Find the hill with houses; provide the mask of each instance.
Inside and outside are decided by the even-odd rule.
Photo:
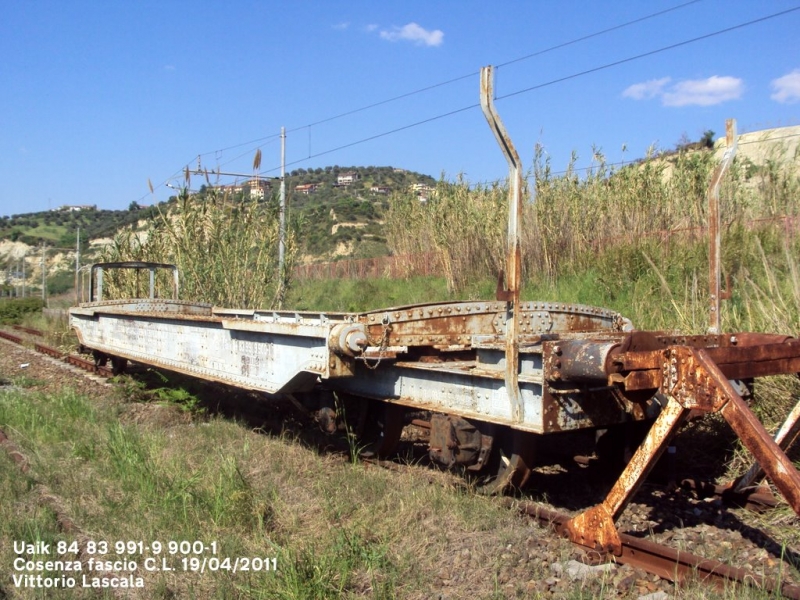
[[[437,183],[431,176],[392,167],[349,167],[329,166],[324,168],[292,170],[285,178],[288,218],[297,229],[300,248],[299,262],[325,261],[340,258],[368,258],[389,254],[381,224],[392,193],[412,193],[424,201]],[[75,247],[79,230],[84,263],[91,260],[94,249],[109,242],[122,227],[145,228],[148,220],[158,214],[158,209],[178,200],[173,196],[159,206],[142,206],[132,201],[127,210],[110,210],[102,208],[102,203],[61,207],[42,212],[0,216],[0,267],[4,272],[6,281],[19,279],[25,271],[27,279],[34,276],[44,246],[50,273],[64,272],[58,283],[49,283],[52,293],[60,293],[71,286]],[[208,181],[193,193],[204,194],[214,191],[235,202],[255,198],[261,201],[277,204],[279,182],[273,179],[251,179],[231,184]],[[30,264],[27,271],[22,267],[25,260]]]

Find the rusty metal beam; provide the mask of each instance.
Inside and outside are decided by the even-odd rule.
[[[761,466],[796,513],[800,515],[800,474],[789,459],[735,390],[725,374],[714,363],[706,350],[677,347],[670,351],[669,373],[662,384],[662,389],[675,396],[684,407],[706,411],[719,411]]]
[[[723,380],[733,394],[732,398],[724,407],[721,412],[743,443],[754,456],[766,474],[772,481],[790,505],[796,514],[800,515],[800,474],[780,447],[773,439],[740,397],[735,393],[727,380]]]
[[[22,338],[20,337],[4,331],[0,331],[0,337],[1,337],[14,343],[18,344],[22,344]]]
[[[722,346],[703,348],[712,363],[729,379],[742,379],[772,375],[796,373],[800,372],[800,340],[783,336],[770,336],[763,345]],[[609,375],[616,373],[624,376],[615,378],[615,381],[624,381],[626,389],[648,389],[654,387],[660,379],[665,349],[651,351],[626,352],[612,356],[606,364]],[[744,337],[749,334],[740,334]]]
[[[720,282],[721,264],[721,244],[719,194],[719,187],[723,177],[732,162],[737,150],[736,125],[734,119],[727,119],[726,124],[726,141],[727,145],[721,161],[713,173],[708,191],[709,221],[709,256],[710,308],[709,333],[716,334],[721,332],[720,304],[722,295]]]
[[[728,422],[797,514],[800,514],[800,474],[783,451],[767,432],[736,391],[721,368],[713,362],[708,349],[675,346],[662,351],[635,353],[660,358],[659,368],[649,372],[658,376],[651,383],[659,382],[658,389],[668,400],[648,434],[603,502],[570,520],[564,527],[571,541],[591,548],[620,555],[622,546],[614,523],[627,505],[678,428],[692,410],[703,412],[719,412]],[[782,352],[786,346],[777,346]]]
[[[713,560],[707,559],[628,534],[619,533],[620,553],[612,558],[615,562],[632,566],[674,582],[679,585],[694,580],[702,581],[723,589],[732,582],[740,583],[757,589],[779,594],[785,597],[800,600],[800,586],[780,580],[776,580]],[[561,535],[565,535],[569,516],[545,507],[529,503],[519,506],[521,512],[537,520],[541,526],[551,528]],[[603,560],[608,558],[601,555],[594,557],[586,557]]]
[[[667,442],[685,420],[689,412],[676,399],[670,399],[663,408],[648,434],[602,503],[591,508],[570,520],[565,526],[567,536],[574,542],[586,547],[618,555],[622,552],[622,547],[615,523],[667,446]]]
[[[494,71],[492,65],[481,68],[480,95],[481,106],[485,117],[509,165],[509,196],[506,267],[505,271],[506,289],[503,295],[507,309],[506,331],[505,382],[509,399],[512,406],[512,419],[521,423],[524,418],[524,407],[519,389],[518,379],[519,365],[519,306],[521,282],[521,252],[520,248],[522,205],[522,165],[518,154],[494,106],[493,100],[494,90]]]
[[[775,436],[775,442],[785,451],[794,443],[800,433],[800,401],[798,401],[778,431]],[[733,492],[741,494],[746,492],[760,481],[764,474],[763,470],[758,462],[754,462],[745,474],[738,478],[731,486]]]

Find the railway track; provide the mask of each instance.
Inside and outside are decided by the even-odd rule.
[[[91,373],[110,378],[113,374],[111,369],[103,365],[96,364],[94,360],[87,359],[78,354],[65,353],[59,349],[37,341],[24,338],[8,331],[0,330],[0,337],[16,344],[21,345],[26,345],[26,341],[38,353],[57,359]],[[37,339],[44,337],[44,333],[38,330],[32,328],[17,326],[13,326],[16,331],[24,333]]]
[[[720,588],[735,584],[744,585],[776,595],[800,600],[800,585],[782,579],[780,575],[772,576],[762,575],[715,560],[706,559],[696,555],[628,533],[620,533],[622,553],[614,554],[587,551],[583,546],[576,546],[583,555],[583,561],[588,564],[611,562],[630,567],[672,582],[679,586],[691,581],[698,581]],[[42,332],[31,328],[14,327],[14,333],[0,330],[0,337],[27,349],[53,358],[63,364],[77,367],[91,374],[107,377],[113,376],[112,370],[78,354],[65,353],[40,341],[44,336]],[[557,535],[567,538],[566,525],[574,517],[549,506],[524,500],[506,500],[507,507],[525,515],[542,527],[551,529]],[[720,500],[730,498],[726,487],[700,484],[688,480],[687,485],[699,493],[714,495]],[[776,503],[773,497],[760,492],[751,495],[761,509],[774,507]],[[387,469],[403,468],[395,462],[366,457],[365,461]],[[410,423],[425,430],[425,423],[418,419]]]
[[[677,550],[671,547],[625,533],[620,533],[622,548],[620,555],[588,554],[587,560],[594,563],[612,561],[621,564],[626,564],[680,585],[692,580],[698,580],[723,590],[732,583],[746,585],[770,593],[793,599],[800,599],[800,585],[777,580],[717,561],[703,558],[688,552]],[[566,536],[565,528],[571,516],[534,503],[524,502],[519,507],[520,512],[535,520],[541,527],[548,527],[560,535]]]

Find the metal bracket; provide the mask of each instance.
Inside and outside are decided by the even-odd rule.
[[[621,514],[680,426],[686,419],[691,411],[720,412],[795,511],[800,515],[800,473],[758,420],[718,366],[714,363],[706,349],[683,346],[671,346],[661,353],[659,390],[668,400],[648,434],[603,502],[565,523],[565,530],[572,541],[591,548],[619,554],[622,549],[616,529],[610,526]],[[654,353],[646,352],[645,357],[652,357]]]

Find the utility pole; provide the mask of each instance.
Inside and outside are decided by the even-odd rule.
[[[25,270],[26,256],[23,252],[22,261],[22,298],[26,297],[25,296],[25,289],[26,277]]]
[[[80,258],[80,224],[77,228],[76,245],[75,277],[74,285],[75,291],[75,305],[79,304],[79,280]]]
[[[42,287],[41,298],[44,306],[46,298],[46,264],[45,257],[46,259],[45,250],[45,245],[43,241],[42,244],[41,264],[42,274]]]
[[[285,260],[285,220],[286,204],[285,181],[285,127],[281,127],[281,164],[280,187],[279,227],[279,259],[278,263],[280,287],[283,288]]]

